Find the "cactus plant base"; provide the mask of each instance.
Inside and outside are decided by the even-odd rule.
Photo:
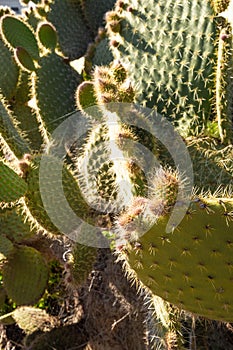
[[[233,283],[233,227],[232,214],[233,204],[231,199],[221,200],[208,199],[208,201],[194,200],[182,222],[170,233],[166,233],[167,215],[161,217],[155,225],[135,242],[128,243],[119,254],[119,259],[126,260],[125,267],[130,279],[140,284],[141,282],[145,285],[155,294],[185,310],[210,319],[233,322],[233,295],[232,291]]]

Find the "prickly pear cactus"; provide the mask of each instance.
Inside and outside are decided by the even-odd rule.
[[[48,270],[45,262],[41,254],[36,250],[30,247],[21,247],[15,248],[11,255],[8,257],[8,261],[4,264],[2,272],[3,274],[4,286],[7,292],[8,296],[12,299],[19,305],[32,304],[36,302],[43,294],[47,283],[48,275]]]
[[[115,12],[108,13],[107,18],[108,29],[111,40],[112,51],[115,59],[119,59],[126,68],[133,86],[136,91],[137,102],[152,108],[156,108],[158,112],[171,118],[183,133],[192,132],[200,132],[209,118],[211,111],[211,102],[213,98],[217,36],[217,26],[213,10],[209,1],[196,0],[189,2],[170,1],[162,2],[152,0],[148,2],[136,1],[132,5],[119,1]]]
[[[0,225],[0,265],[5,293],[19,305],[35,303],[46,290],[48,275],[47,259],[38,243],[39,231],[53,238],[64,233],[54,222],[46,210],[41,196],[40,167],[42,157],[50,159],[43,175],[49,179],[54,173],[53,183],[47,181],[45,194],[55,208],[56,222],[70,224],[66,211],[67,204],[76,215],[91,225],[98,226],[112,238],[116,237],[115,248],[118,259],[122,261],[129,278],[141,288],[145,288],[161,298],[161,313],[155,310],[157,323],[161,321],[157,344],[169,348],[182,346],[180,316],[177,307],[207,318],[229,322],[233,322],[232,277],[233,222],[232,183],[233,176],[232,73],[232,1],[136,0],[131,3],[118,0],[113,10],[114,1],[102,1],[97,5],[92,1],[49,0],[36,2],[36,7],[19,16],[7,9],[1,10],[1,30],[0,45],[2,49],[0,85]],[[181,208],[188,203],[184,193],[184,182],[169,153],[149,131],[150,118],[134,102],[146,106],[163,115],[182,136],[193,163],[195,189],[181,223],[173,220],[170,233],[166,229],[175,205]],[[49,154],[50,145],[57,144],[52,132],[74,112],[78,112],[81,119],[90,122],[87,134],[67,151],[61,173],[62,192],[58,195],[53,191],[56,184],[56,159]],[[73,242],[70,261],[64,267],[68,284],[78,285],[83,282],[91,270],[96,257],[96,248]],[[139,165],[137,157],[138,143],[149,150],[158,163],[140,154]],[[130,122],[129,113],[139,122],[137,126]],[[106,18],[106,29],[98,29]]]
[[[178,186],[182,186],[178,179],[176,185],[169,181],[170,175],[164,176],[162,171],[156,173],[154,183],[154,195],[148,199],[137,197],[117,219],[116,227],[119,237],[119,259],[125,261],[125,267],[130,279],[138,283],[139,287],[141,282],[156,294],[181,308],[209,318],[229,321],[233,320],[231,293],[231,284],[232,276],[231,265],[233,224],[232,223],[232,181],[233,177],[232,156],[232,75],[230,78],[232,42],[229,31],[229,54],[222,45],[224,38],[221,33],[228,25],[214,15],[226,9],[229,2],[213,2],[209,1],[175,2],[165,1],[145,3],[141,1],[135,1],[132,5],[119,0],[114,11],[107,14],[107,24],[113,55],[125,68],[135,93],[136,101],[149,106],[169,118],[184,138],[194,166],[194,184],[199,195],[193,197],[185,217],[178,226],[173,221],[174,229],[169,233],[165,230],[175,201]],[[169,154],[160,152],[163,167],[169,164]],[[196,133],[196,137],[186,137]]]
[[[42,238],[53,240],[53,234],[63,234],[60,230],[55,226],[44,208],[40,194],[39,181],[39,172],[40,160],[44,150],[51,143],[51,134],[62,121],[72,112],[76,110],[75,101],[75,91],[84,78],[70,65],[70,61],[85,55],[89,45],[93,44],[99,26],[104,24],[104,13],[112,8],[114,1],[109,1],[102,4],[97,20],[92,27],[86,23],[92,23],[93,15],[90,2],[83,3],[68,1],[35,1],[36,7],[25,10],[21,15],[17,15],[7,7],[0,7],[1,24],[0,29],[1,63],[0,92],[0,153],[1,157],[0,172],[0,209],[1,269],[5,293],[18,305],[31,304],[37,301],[46,290],[48,278],[47,255],[61,261],[62,257],[52,254],[45,254],[40,244],[41,232],[45,234]],[[65,163],[63,181],[66,197],[72,210],[89,222],[94,222],[97,215],[86,203],[80,190],[79,185],[70,166]],[[70,267],[75,270],[76,279],[84,280],[90,271],[90,267],[94,263],[96,256],[92,251],[92,247],[87,247],[84,256],[79,254],[77,245],[75,252],[75,261],[70,261]],[[90,252],[87,267],[85,258]],[[53,170],[52,160],[48,171]],[[62,222],[68,219],[60,217]],[[79,278],[79,269],[81,273]],[[78,260],[81,255],[82,259]]]
[[[232,235],[233,229],[232,212],[233,206],[232,199],[204,199],[196,198],[192,202],[182,222],[170,233],[166,233],[166,225],[170,213],[164,213],[146,234],[125,247],[126,262],[137,272],[137,278],[144,282],[156,294],[182,308],[211,319],[217,319],[232,322],[232,295],[231,291],[232,277]],[[135,218],[125,224],[120,216],[119,225],[122,230],[121,234],[136,236],[132,229]],[[126,266],[129,277],[135,278],[130,268]],[[153,205],[152,201],[148,205]]]

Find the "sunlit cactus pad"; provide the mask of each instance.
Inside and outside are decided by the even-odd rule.
[[[214,18],[214,10],[208,1],[197,0],[189,1],[184,0],[180,1],[168,0],[169,1],[142,0],[131,3],[126,2],[107,16],[107,20],[114,58],[119,59],[127,70],[137,95],[137,102],[150,107],[154,107],[161,113],[172,118],[183,132],[187,133],[187,126],[191,126],[195,130],[199,122],[198,130],[202,126],[201,119],[204,124],[210,115],[210,102],[213,97],[213,88],[215,69],[214,64],[217,35],[217,28]]]
[[[136,241],[126,246],[126,252],[125,256],[127,260],[126,270],[133,279],[139,279],[157,295],[178,306],[193,313],[202,315],[208,318],[233,322],[233,296],[232,292],[233,282],[233,224],[232,215],[233,203],[230,198],[224,201],[195,199],[192,203],[183,220],[173,232],[166,233],[167,216],[161,216],[156,224]],[[131,269],[137,272],[137,278]]]

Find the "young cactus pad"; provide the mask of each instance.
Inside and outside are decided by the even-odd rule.
[[[128,243],[123,251],[118,254],[126,260],[125,267],[130,278],[149,287],[153,293],[185,310],[213,319],[233,322],[233,296],[232,292],[233,278],[233,222],[232,218],[233,208],[233,201],[229,197],[224,200],[212,199],[197,199],[192,201],[190,207],[182,221],[171,233],[165,233],[169,214],[161,215],[156,224],[143,235],[134,242]]]

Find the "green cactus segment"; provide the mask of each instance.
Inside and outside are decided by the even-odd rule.
[[[17,156],[21,157],[26,153],[30,153],[30,149],[24,137],[24,136],[16,124],[11,112],[7,107],[3,98],[0,93],[0,133],[3,138],[10,148],[15,154]]]
[[[98,28],[104,26],[104,16],[106,12],[111,10],[115,4],[116,0],[101,0],[97,2],[94,0],[81,0],[83,12],[84,12],[85,19],[87,20],[89,27],[93,30],[91,31],[97,32]]]
[[[5,263],[7,259],[13,251],[14,249],[14,247],[11,241],[5,236],[1,234],[0,237],[0,266]]]
[[[0,184],[1,182],[0,191],[0,202],[10,202],[14,201],[18,199],[24,195],[27,189],[27,185],[25,181],[14,172],[14,171],[1,161],[0,162]]]
[[[199,199],[193,200],[188,211],[182,221],[172,233],[166,233],[166,226],[169,215],[161,216],[153,227],[136,241],[126,246],[125,258],[130,266],[137,275],[136,279],[140,279],[155,294],[183,309],[187,310],[195,314],[199,314],[211,319],[222,320],[232,323],[233,317],[233,299],[232,290],[233,268],[233,221],[232,217],[233,209],[233,202],[231,198],[220,199]],[[131,277],[135,278],[134,274],[131,270]],[[128,271],[130,276],[130,269],[128,265]]]
[[[85,113],[85,109],[89,107],[97,105],[97,101],[95,97],[94,90],[94,85],[92,82],[86,81],[79,85],[76,94],[76,102],[78,109],[79,109]]]
[[[15,119],[21,124],[19,124],[21,129],[24,130],[25,134],[25,138],[26,138],[29,144],[31,149],[34,150],[38,151],[40,148],[42,144],[42,137],[39,130],[38,126],[37,117],[35,111],[26,104],[22,104],[20,100],[16,100],[16,102],[12,104],[12,107],[15,117],[16,115]]]
[[[11,102],[10,107],[16,119],[19,124],[21,130],[24,130],[27,140],[32,150],[39,150],[42,143],[42,139],[37,120],[35,110],[31,108],[28,104],[30,97],[31,92],[30,89],[30,73],[22,70],[20,73],[19,81],[16,89],[14,93],[14,98]]]
[[[146,298],[150,300],[148,300],[148,308],[147,306],[148,314],[146,320],[147,325],[148,329],[148,339],[152,349],[175,349],[184,350],[186,349],[182,346],[184,343],[183,335],[181,331],[182,327],[181,322],[180,311],[169,303],[165,301],[161,298],[155,295],[150,295]]]
[[[95,47],[95,51],[93,56],[91,60],[93,66],[99,66],[108,65],[112,62],[114,58],[112,53],[110,49],[109,40],[109,38],[103,38]]]
[[[216,109],[218,125],[219,134],[222,142],[232,143],[233,137],[233,125],[232,121],[233,105],[232,95],[233,83],[233,56],[231,47],[232,45],[232,35],[230,26],[225,24],[220,31],[218,49],[218,56],[216,78]]]
[[[30,79],[31,73],[23,70],[21,70],[19,76],[17,87],[14,93],[15,103],[17,103],[26,104],[29,100],[31,98],[30,95],[31,90],[30,85]]]
[[[137,0],[133,5],[126,8],[124,6],[108,17],[108,27],[114,58],[119,59],[126,68],[136,94],[136,101],[143,105],[156,108],[159,113],[171,118],[183,133],[187,135],[187,130],[197,132],[196,128],[202,129],[208,119],[211,109],[211,100],[213,96],[215,65],[214,63],[217,37],[217,28],[214,18],[214,12],[208,1],[197,0],[191,1],[159,1],[151,0],[146,2]],[[112,31],[111,24],[117,17],[121,27],[119,33]]]
[[[55,27],[57,31],[59,45],[62,52],[66,56],[71,60],[77,59],[85,54],[88,45],[93,39],[93,35],[87,25],[83,15],[79,1],[59,0],[54,0],[50,5],[50,11],[47,17],[48,21],[52,23]],[[61,18],[63,19],[61,22]]]
[[[95,205],[100,201],[100,197],[104,198],[104,200],[115,199],[117,195],[115,180],[116,175],[113,169],[113,165],[110,159],[110,155],[108,147],[108,139],[107,128],[105,124],[100,124],[91,131],[88,136],[84,146],[82,155],[77,159],[77,169],[79,169],[79,184],[89,203],[93,203]],[[106,209],[107,203],[104,202],[103,209]]]
[[[30,72],[35,70],[35,66],[32,58],[28,52],[22,47],[17,47],[14,52],[15,57],[17,62],[21,68],[26,70]]]
[[[55,49],[57,45],[57,34],[55,29],[52,24],[47,22],[48,23],[41,23],[39,26],[37,30],[37,34],[40,41],[44,47],[51,50],[55,50]]]
[[[33,59],[38,60],[39,58],[39,50],[38,46],[37,41],[33,32],[29,26],[24,22],[18,18],[14,16],[7,15],[2,17],[1,22],[1,29],[3,38],[8,46],[9,45],[12,49],[16,49],[18,47],[23,47],[29,54]]]
[[[33,304],[40,299],[44,292],[47,284],[48,276],[48,270],[45,262],[43,257],[38,251],[33,248],[25,246],[23,246],[16,248],[14,254],[12,254],[8,260],[8,263],[4,265],[2,273],[3,273],[3,283],[9,298],[10,298],[19,305]]]
[[[0,60],[0,88],[2,93],[7,99],[11,99],[12,97],[18,81],[19,72],[19,68],[18,67],[14,61],[12,54],[9,50],[4,44],[2,40],[0,38],[0,53],[1,51]]]
[[[204,137],[202,138],[191,138],[186,141],[187,146],[187,150],[189,151],[192,161],[194,174],[194,184],[198,187],[205,191],[210,190],[213,192],[218,190],[220,187],[223,188],[227,186],[232,188],[233,184],[233,145],[226,146],[222,145],[218,140],[212,139],[208,137]]]
[[[131,86],[127,80],[127,74],[125,69],[122,65],[113,63],[110,67],[96,67],[94,74],[94,79],[95,93],[98,103],[98,104],[102,105],[107,103],[116,102],[124,102],[129,103],[133,102],[134,96],[134,92]]]
[[[56,172],[57,166],[57,160],[50,156],[48,156],[49,164],[48,168],[43,171],[47,171],[50,176],[54,173],[54,184],[48,183],[47,191],[48,191],[47,195],[51,194],[50,203],[56,214],[56,207],[58,213],[56,219],[58,223],[67,222],[69,225],[69,218],[66,209],[68,203],[70,207],[79,218],[83,218],[85,220],[90,220],[91,214],[90,209],[82,196],[77,183],[70,170],[69,171],[65,165],[63,168],[62,179],[63,189],[64,193],[58,193],[54,195],[60,180]],[[27,176],[28,190],[25,195],[26,201],[27,204],[31,213],[41,225],[43,227],[47,230],[55,234],[61,234],[59,230],[51,220],[46,211],[43,205],[39,183],[39,175],[40,157],[36,157],[31,165]],[[58,183],[56,185],[56,178]]]
[[[6,209],[1,209],[0,214],[0,234],[2,235],[6,235],[7,238],[16,243],[20,243],[27,239],[31,237],[36,233],[36,229],[32,227],[32,226],[26,218],[25,220],[25,215],[23,215],[23,210],[20,208],[8,208]]]
[[[80,285],[85,281],[92,270],[95,261],[97,256],[97,250],[96,248],[83,245],[76,243],[73,248],[72,250],[71,269],[71,275],[72,279],[75,284]]]
[[[41,58],[39,62],[40,66],[37,70],[36,74],[33,78],[33,87],[36,97],[40,116],[46,129],[51,133],[62,122],[67,114],[75,109],[75,93],[77,86],[80,82],[81,78],[79,74],[65,62],[63,58],[54,53],[52,53],[47,56]],[[48,79],[48,77],[53,77],[52,79]]]

